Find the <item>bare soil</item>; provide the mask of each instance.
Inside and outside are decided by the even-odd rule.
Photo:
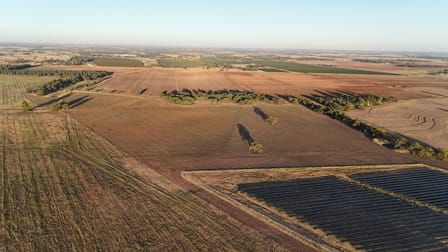
[[[432,96],[432,98],[425,98],[406,100],[396,103],[364,110],[351,111],[348,115],[370,122],[374,124],[419,140],[435,147],[448,149],[448,89],[442,88],[413,88],[413,92],[421,92]]]

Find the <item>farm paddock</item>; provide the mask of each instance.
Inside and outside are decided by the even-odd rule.
[[[70,128],[64,121],[63,112],[49,112],[45,106],[26,116],[58,115],[60,122],[54,124],[55,130],[50,127],[53,117],[44,122],[49,132],[61,132],[55,142],[64,143],[70,134],[75,134],[75,151],[60,157],[53,155],[53,163],[60,164],[63,159],[74,158],[74,187],[79,189],[78,177],[99,178],[99,183],[88,180],[89,195],[94,192],[86,205],[92,204],[100,209],[103,216],[96,222],[85,220],[88,224],[114,233],[117,243],[111,244],[111,249],[152,247],[159,243],[158,249],[173,248],[168,244],[176,244],[176,249],[203,250],[214,246],[238,250],[255,250],[271,244],[271,250],[298,248],[309,249],[316,248],[314,244],[303,237],[296,238],[293,233],[266,222],[195,184],[184,180],[181,173],[197,169],[212,170],[263,167],[282,167],[344,165],[396,164],[421,162],[421,160],[406,154],[399,154],[374,143],[360,133],[336,121],[297,105],[288,104],[276,105],[258,103],[250,105],[200,103],[190,106],[170,104],[160,98],[161,91],[188,88],[249,90],[272,94],[293,94],[298,96],[323,91],[344,91],[361,93],[365,92],[396,96],[402,99],[434,97],[418,87],[424,79],[431,88],[440,88],[447,83],[437,79],[418,78],[403,76],[381,76],[244,72],[146,68],[120,68],[73,66],[64,69],[110,70],[114,72],[113,77],[88,90],[77,90],[64,94],[64,100],[70,104]],[[18,240],[27,242],[17,246],[52,246],[65,249],[78,243],[85,243],[88,250],[96,241],[102,247],[108,233],[104,231],[104,236],[97,235],[93,241],[78,237],[63,245],[43,239],[40,244],[33,245],[29,236],[19,234]],[[263,145],[263,153],[255,155],[249,151],[247,139],[242,139],[241,129],[245,129],[253,140]],[[278,119],[277,125],[272,126],[265,122],[261,116],[255,112],[255,107]],[[89,156],[85,159],[78,160],[79,146],[84,148],[81,153],[89,152],[100,156],[100,164]],[[86,143],[77,140],[85,134],[95,136]],[[18,112],[17,104],[28,95],[14,99],[14,113]],[[341,246],[334,237],[327,237],[331,246]],[[103,198],[113,198],[112,203],[98,206]],[[12,137],[8,137],[3,141],[8,148]],[[16,247],[12,240],[16,236],[7,236],[8,242]],[[41,140],[38,144],[48,144],[47,149],[55,145]],[[135,183],[146,190],[141,192],[134,188]],[[164,192],[168,191],[168,196],[159,196],[159,188]],[[99,212],[85,214],[80,216],[99,216]],[[290,174],[285,174],[281,180],[293,179]],[[152,227],[162,230],[163,234],[157,233]],[[54,209],[66,209],[57,204]],[[259,174],[260,178],[265,179],[267,174]],[[107,150],[95,153],[96,148]],[[149,233],[156,238],[147,239]],[[9,162],[8,155],[1,154]],[[7,191],[13,190],[8,183]],[[121,206],[112,210],[114,204]],[[166,225],[176,227],[169,230]],[[84,235],[92,237],[86,230]],[[109,180],[102,182],[104,176]],[[5,106],[13,103],[6,101]],[[138,232],[132,231],[137,226]],[[204,229],[195,228],[202,225]],[[31,123],[28,128],[34,129]]]
[[[431,97],[424,98],[405,100],[379,107],[349,112],[351,116],[374,124],[387,129],[419,140],[430,145],[440,148],[448,149],[448,103],[447,99],[448,95],[448,89],[444,88],[411,88],[416,92],[421,92]]]

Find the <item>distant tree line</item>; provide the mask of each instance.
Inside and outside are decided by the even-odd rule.
[[[182,104],[186,105],[193,104],[197,101],[200,100],[208,101],[214,103],[224,102],[228,102],[242,104],[252,104],[256,102],[261,102],[274,104],[278,104],[285,103],[285,101],[279,97],[266,94],[261,94],[250,91],[232,90],[222,89],[224,90],[207,90],[209,91],[198,89],[191,90],[187,89],[183,89],[182,91],[175,90],[170,92],[166,91],[163,92],[162,95],[166,100],[178,104]]]
[[[93,57],[81,56],[75,56],[64,62],[65,65],[81,65],[85,64],[94,60],[94,58]]]
[[[6,70],[4,71],[12,70],[10,71],[19,70],[23,70],[34,66],[30,64],[20,64],[18,65],[6,65],[0,66],[0,71]]]
[[[434,71],[429,73],[429,74],[434,75],[439,75],[448,74],[448,69],[442,69],[444,70]]]
[[[362,58],[353,58],[352,61],[357,62],[371,63],[384,64],[389,63],[393,64],[397,62],[398,61],[392,60],[382,59],[378,59]]]
[[[355,109],[360,109],[372,106],[375,106],[387,103],[397,102],[397,99],[394,97],[387,97],[371,94],[359,94],[354,95],[350,94],[339,94],[335,96],[310,96],[310,98],[318,103],[323,105],[334,110],[345,111]]]
[[[51,76],[66,77],[66,78],[73,77],[79,75],[85,79],[89,79],[91,80],[102,77],[113,74],[112,72],[102,71],[89,71],[67,70],[43,70],[27,69],[23,70],[15,68],[8,67],[0,67],[0,74],[21,75],[47,76]]]

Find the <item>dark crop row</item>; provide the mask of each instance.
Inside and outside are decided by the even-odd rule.
[[[374,191],[355,185],[332,176],[318,178],[273,182],[267,182],[251,184],[241,184],[238,189],[286,213],[322,230],[329,235],[335,235],[340,241],[351,243],[355,248],[370,251],[390,251],[394,250],[407,251],[417,251],[439,249],[444,250],[448,249],[448,245],[443,241],[448,235],[448,216]]]

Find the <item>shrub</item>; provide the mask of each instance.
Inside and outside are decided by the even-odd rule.
[[[23,101],[21,105],[22,109],[22,111],[26,112],[31,111],[32,107],[31,106],[27,101]]]
[[[249,147],[249,149],[252,153],[257,154],[259,154],[263,152],[263,145],[259,143],[253,142],[252,142]]]
[[[448,150],[440,149],[439,149],[437,154],[437,158],[443,161],[448,161]]]
[[[434,156],[434,149],[430,147],[424,147],[421,149],[417,150],[416,155],[420,157],[426,158],[430,158]]]
[[[266,120],[266,122],[267,122],[272,126],[276,125],[278,120],[276,117],[269,116]]]
[[[51,108],[55,111],[57,111],[61,109],[68,109],[68,105],[65,101],[61,100],[63,101],[58,101],[51,104]]]
[[[393,147],[396,149],[401,149],[405,148],[406,144],[407,144],[407,140],[404,138],[401,137],[396,139],[395,140],[393,143]]]

